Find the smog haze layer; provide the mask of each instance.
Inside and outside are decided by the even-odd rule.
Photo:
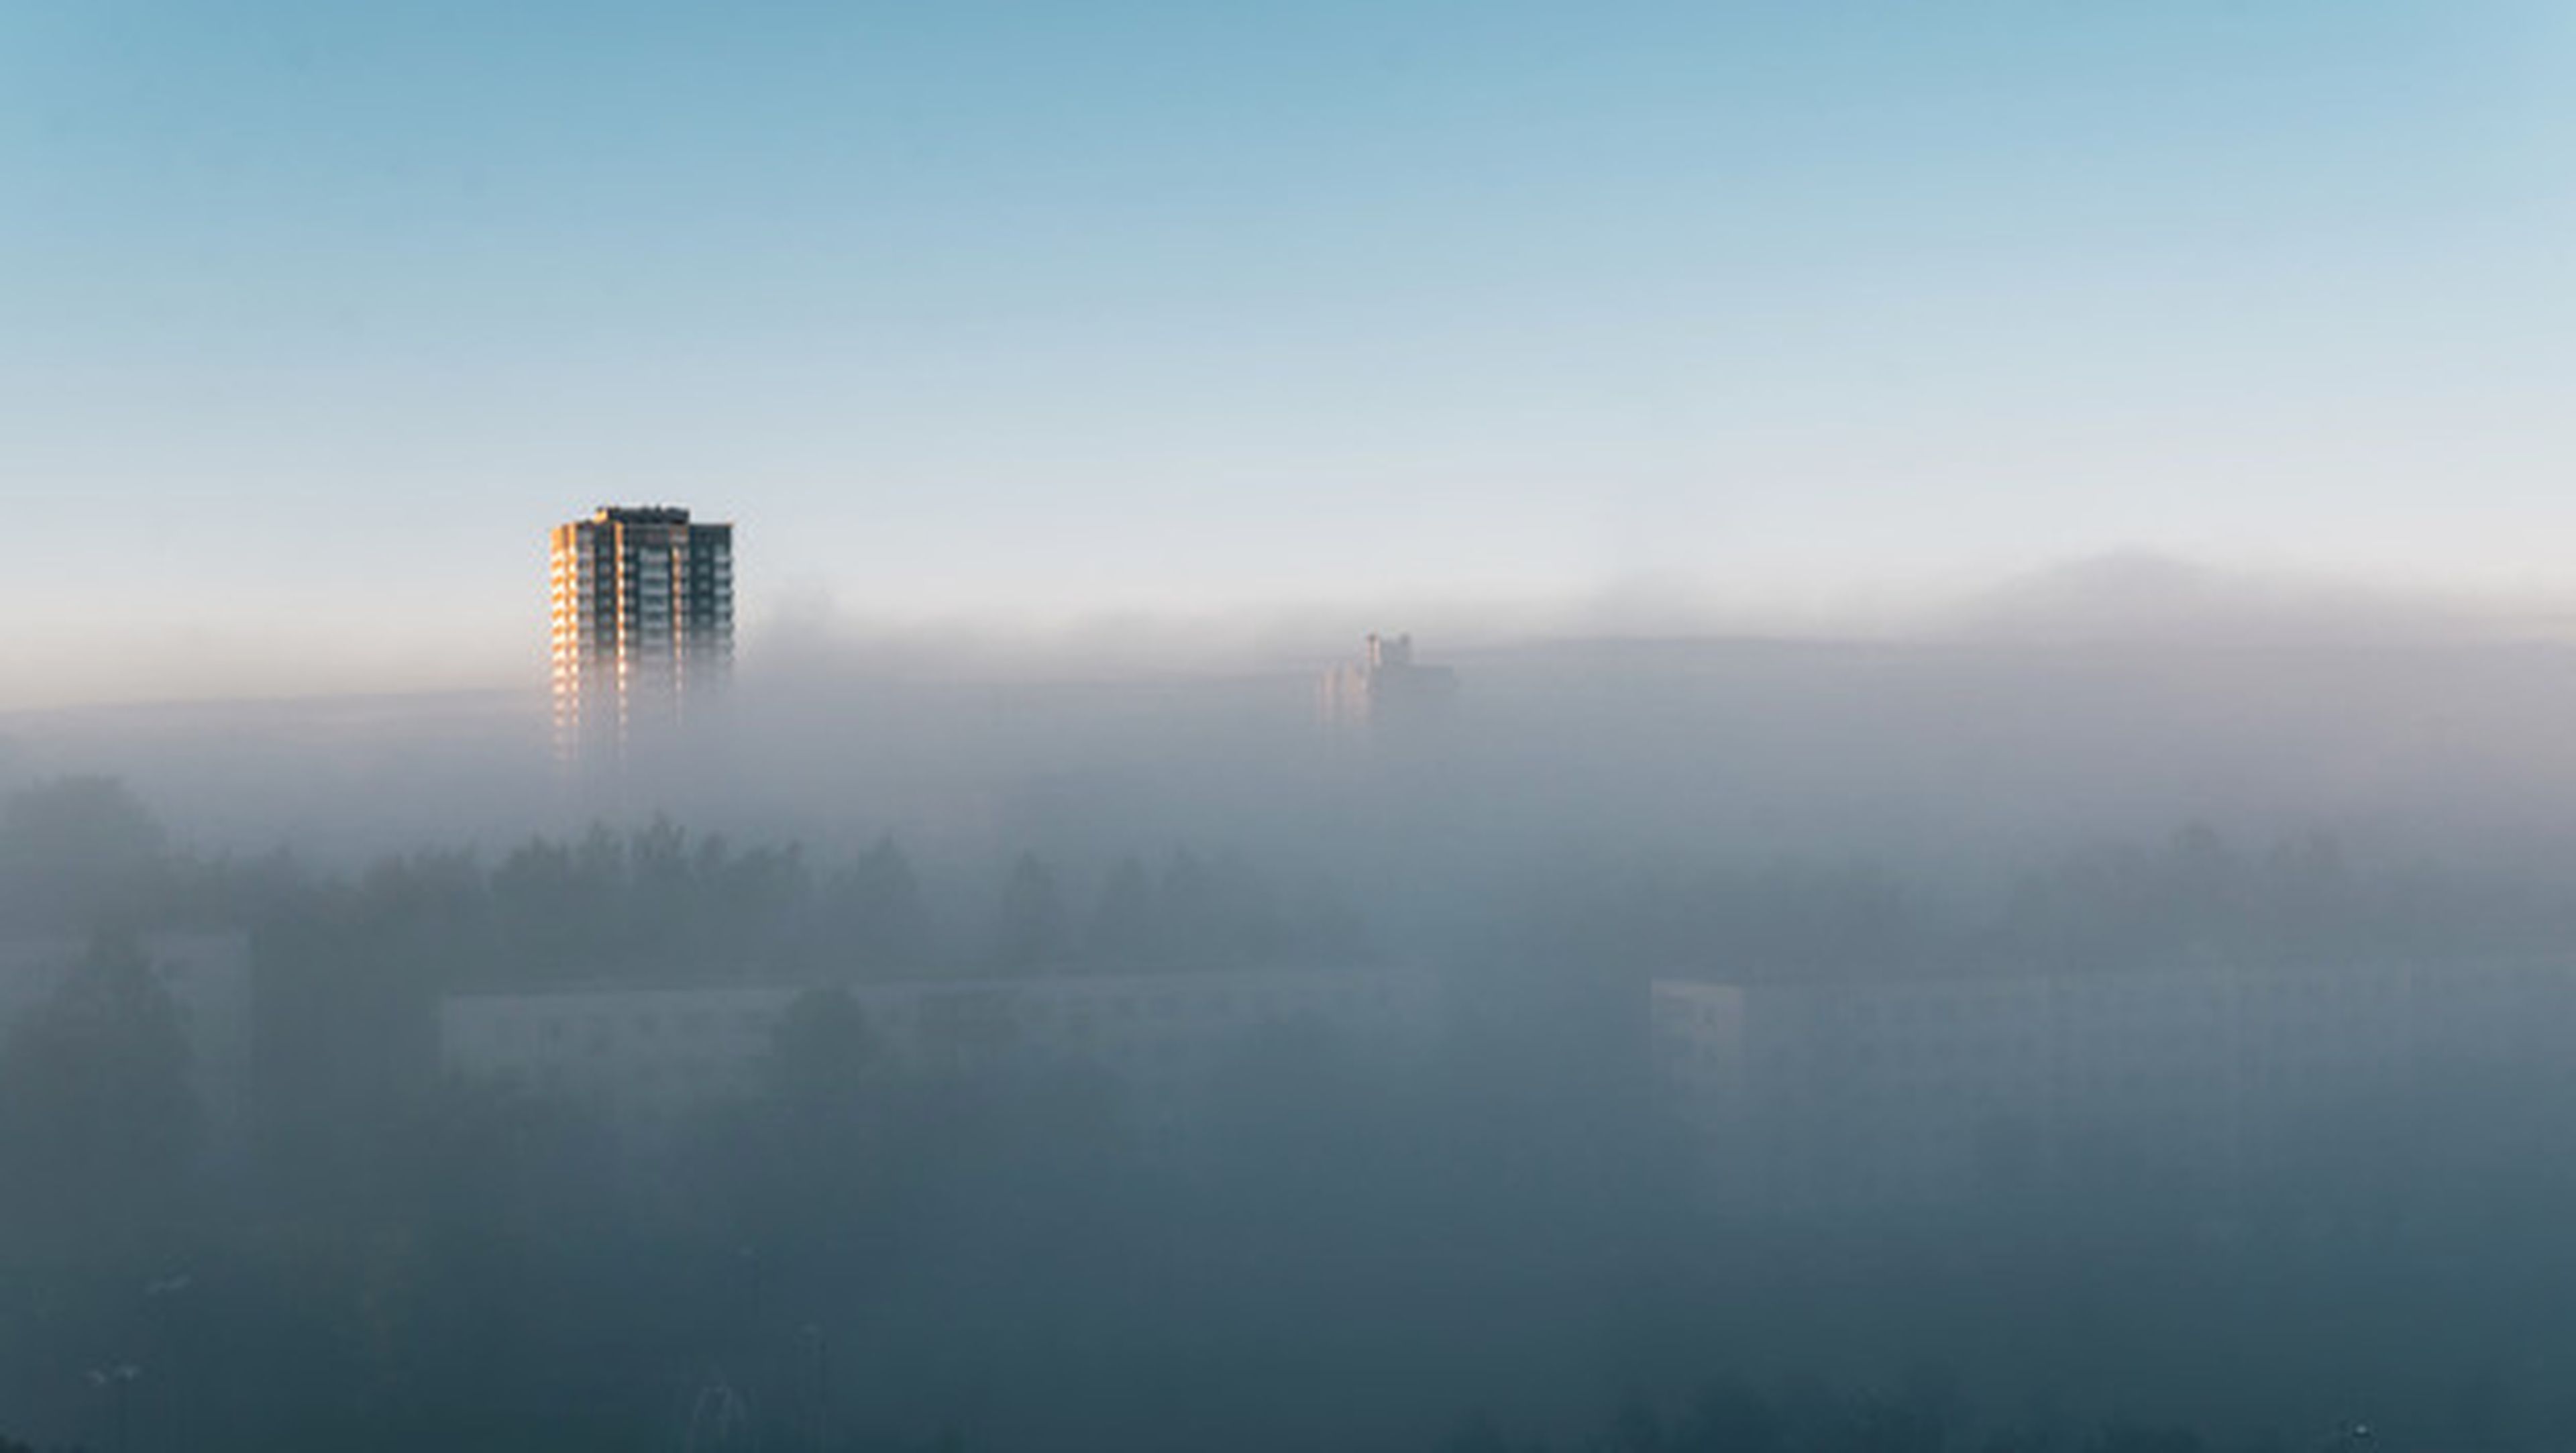
[[[0,1453],[1022,1453],[2561,1453],[2576,1437],[2576,549],[2576,288],[2576,18],[2549,2],[1777,7],[1535,3],[368,6],[0,1],[0,491],[13,541],[0,636]]]

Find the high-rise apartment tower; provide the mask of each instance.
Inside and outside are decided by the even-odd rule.
[[[639,740],[678,726],[707,704],[729,675],[733,633],[732,525],[692,521],[686,508],[656,507],[599,507],[589,519],[560,524],[551,531],[552,690],[558,748],[569,758],[621,758]]]

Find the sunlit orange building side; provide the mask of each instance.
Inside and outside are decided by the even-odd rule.
[[[551,532],[551,668],[556,748],[569,761],[621,761],[641,738],[680,726],[721,688],[730,671],[733,635],[732,524],[694,522],[684,507],[602,507],[589,518],[558,525]]]

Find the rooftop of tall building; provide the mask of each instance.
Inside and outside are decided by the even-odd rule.
[[[692,515],[688,508],[663,505],[633,506],[617,506],[601,505],[594,511],[593,520],[600,523],[661,524],[688,524]]]

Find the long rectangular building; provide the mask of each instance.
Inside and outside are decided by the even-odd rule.
[[[1721,1196],[1743,1208],[1793,1210],[1953,1204],[2104,1175],[2146,1174],[2222,1196],[2328,1124],[2353,1125],[2479,1070],[2546,1073],[2576,1050],[2576,964],[2553,960],[2457,964],[2354,963],[2297,967],[2202,967],[2122,974],[2005,976],[1807,986],[1658,981],[1651,986],[1651,1050],[1675,1120]]]
[[[1419,1045],[1435,1026],[1433,982],[1421,973],[1319,969],[1129,975],[916,980],[845,986],[866,1024],[870,1050],[897,1074],[986,1073],[1017,1067],[1081,1064],[1105,1071],[1127,1088],[1147,1132],[1175,1131],[1187,1121],[1204,1078],[1265,1026],[1313,1025],[1365,1050]],[[626,1130],[650,1135],[701,1104],[758,1091],[779,1022],[810,986],[741,985],[655,988],[598,987],[452,996],[440,1005],[439,1038],[446,1065],[468,1079],[567,1095],[595,1106]]]

